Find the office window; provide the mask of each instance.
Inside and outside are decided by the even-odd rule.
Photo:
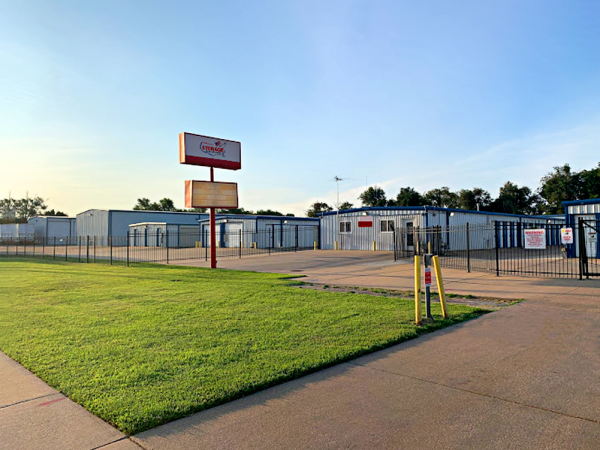
[[[342,233],[351,233],[351,222],[349,221],[343,221],[339,223],[339,232]]]
[[[395,228],[394,225],[394,221],[392,220],[382,220],[380,223],[380,228],[381,232],[393,232]]]

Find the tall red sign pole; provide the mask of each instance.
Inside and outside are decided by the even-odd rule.
[[[216,209],[231,209],[238,208],[237,184],[228,182],[214,183],[214,169],[218,168],[230,170],[241,170],[241,143],[237,141],[232,141],[219,138],[188,133],[179,133],[179,162],[183,164],[210,167],[210,182],[186,180],[186,198],[185,205],[189,208],[209,208],[210,246],[211,261],[210,265],[211,269],[217,268],[216,215]]]
[[[212,207],[210,209],[210,247],[211,259],[210,265],[211,269],[217,268],[216,240],[216,218],[215,216],[216,208]],[[214,183],[214,169],[212,166],[210,169],[210,181]]]

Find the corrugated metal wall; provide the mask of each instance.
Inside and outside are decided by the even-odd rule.
[[[44,238],[51,239],[56,238],[60,239],[68,237],[72,238],[76,237],[77,230],[76,227],[76,219],[65,217],[34,217],[28,221],[28,223],[34,225],[36,238]]]
[[[298,247],[312,247],[318,238],[319,219],[310,220],[287,217],[275,218],[248,216],[237,216],[233,217],[217,217],[216,221],[217,241],[220,247],[240,247],[240,231],[243,248],[251,248],[256,243],[257,248],[287,248],[294,247],[296,240],[295,227],[298,226]],[[209,225],[208,221],[203,221],[202,226],[203,245],[207,245],[210,238]]]
[[[208,218],[208,214],[198,213],[185,213],[171,212],[149,211],[116,211],[111,211],[110,231],[113,237],[126,236],[129,229],[129,225],[138,223],[149,222],[157,222],[172,223],[181,225],[186,224],[193,225],[197,225],[199,220],[203,220]]]
[[[489,231],[494,227],[494,222],[505,223],[504,228],[507,232],[499,237],[502,246],[516,246],[517,224],[512,224],[515,229],[511,234],[509,222],[518,222],[524,224],[535,224],[541,228],[547,223],[563,223],[564,219],[540,217],[526,217],[514,215],[439,209],[429,209],[425,212],[424,208],[406,209],[391,209],[375,208],[367,210],[360,210],[337,214],[327,214],[321,217],[321,249],[334,249],[337,240],[339,250],[373,250],[374,241],[376,250],[389,251],[394,250],[393,233],[382,227],[382,221],[392,219],[399,239],[398,243],[403,249],[410,250],[416,238],[408,231],[410,226],[421,229],[429,227],[456,228],[457,232],[453,234],[448,232],[436,237],[448,248],[457,249],[466,249],[466,233],[460,231],[468,223],[476,232],[471,235],[470,244],[473,250],[491,248],[494,244],[494,233]],[[373,228],[358,228],[358,219],[365,216],[373,218]],[[340,222],[350,222],[350,232],[340,232]],[[554,242],[555,236],[548,236],[549,243]],[[420,234],[421,240],[427,241],[426,236]],[[432,235],[428,241],[434,241]]]
[[[92,209],[76,215],[77,231],[77,236],[95,236],[103,238],[107,238],[109,234],[108,218],[109,214],[107,210],[102,210]]]
[[[394,233],[382,231],[381,220],[393,220],[395,229],[399,232],[412,224],[413,227],[424,227],[426,223],[425,213],[422,209],[408,210],[394,210],[358,211],[347,213],[324,215],[321,219],[321,249],[335,249],[336,240],[340,250],[372,250],[374,240],[377,250],[390,251],[394,249],[393,237]],[[358,228],[358,220],[365,216],[365,211],[367,216],[373,218],[373,227]],[[350,222],[350,232],[340,232],[339,222]]]

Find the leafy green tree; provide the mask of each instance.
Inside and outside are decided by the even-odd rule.
[[[329,212],[333,211],[333,208],[326,203],[317,201],[311,205],[307,211],[307,216],[310,217],[318,217],[319,212],[320,213]]]
[[[159,205],[159,210],[162,211],[176,211],[173,200],[172,200],[168,198],[164,198],[160,200]]]
[[[175,208],[173,200],[166,198],[161,199],[159,202],[152,202],[147,198],[138,198],[136,205],[132,208],[135,210],[163,211],[179,211]]]
[[[346,210],[353,209],[353,204],[347,201],[344,202],[340,204],[339,209],[341,211]]]
[[[0,199],[0,223],[8,223],[16,221],[16,200],[11,197],[10,192],[8,197],[4,199]]]
[[[136,204],[133,208],[133,210],[158,210],[158,204],[150,201],[148,198],[138,198]]]
[[[592,169],[579,172],[579,176],[582,180],[582,184],[581,199],[585,199],[600,198],[600,162],[598,166]]]
[[[509,181],[504,184],[500,189],[498,198],[491,203],[491,211],[514,214],[540,214],[542,211],[541,205],[543,201],[540,196],[534,193],[526,186],[521,187]]]
[[[580,173],[572,171],[568,163],[561,166],[555,166],[554,171],[547,174],[541,179],[540,186],[538,190],[539,194],[546,202],[546,212],[553,214],[561,213],[565,210],[561,203],[564,201],[585,198],[583,194],[585,190],[585,182]]]
[[[16,215],[17,222],[26,222],[33,217],[41,215],[47,208],[44,199],[38,196],[33,197],[29,197],[29,194],[27,193],[25,198],[20,199],[15,201]]]
[[[424,195],[425,204],[437,207],[450,208],[458,208],[458,194],[450,191],[448,187],[444,187],[440,188],[436,188],[426,192]]]
[[[63,212],[59,211],[56,211],[53,209],[45,211],[42,215],[45,216],[64,217],[68,216],[67,215],[67,214]]]
[[[265,210],[260,209],[262,210],[257,210],[256,214],[259,215],[263,215],[280,216],[284,216],[281,212],[269,209],[263,209]]]
[[[386,194],[382,188],[375,186],[367,189],[359,195],[358,199],[361,200],[363,206],[369,206],[373,207],[386,206],[387,202]]]
[[[231,214],[248,215],[252,215],[255,213],[254,212],[250,210],[246,210],[243,208],[235,208],[231,209],[217,209],[216,212],[218,214]]]
[[[489,192],[481,188],[475,188],[471,189],[463,189],[458,192],[458,207],[467,210],[481,210],[483,211],[488,210],[492,202],[491,196]]]
[[[400,189],[400,190],[396,198],[395,205],[403,207],[414,206],[423,206],[424,202],[423,196],[417,191],[411,187],[404,187]]]
[[[288,213],[284,215],[287,217],[294,217],[296,216],[292,213]]]

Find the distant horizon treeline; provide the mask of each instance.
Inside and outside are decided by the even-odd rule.
[[[205,213],[207,208],[179,209],[174,206],[173,200],[166,198],[161,199],[159,202],[152,202],[146,198],[138,198],[136,205],[132,208],[136,210],[165,211],[178,212],[192,212]],[[233,209],[217,209],[216,212],[220,214],[232,214],[255,215],[265,215],[294,217],[294,214],[290,213],[284,214],[278,211],[269,209],[260,209],[255,212],[250,210],[246,210],[243,208],[237,208]]]
[[[540,180],[539,186],[536,190],[508,181],[500,188],[497,197],[493,198],[489,192],[478,187],[453,191],[444,186],[421,193],[409,186],[401,188],[396,196],[388,198],[384,190],[377,186],[369,187],[358,196],[362,206],[430,206],[496,212],[514,214],[563,214],[562,201],[600,198],[600,162],[596,167],[577,172],[572,170],[569,164],[555,167]],[[23,223],[36,216],[67,216],[64,212],[49,209],[44,199],[39,196],[30,197],[27,192],[25,198],[15,199],[9,193],[8,197],[0,200],[0,223]],[[204,213],[207,208],[191,209],[177,209],[172,199],[164,198],[155,203],[147,198],[138,198],[133,210],[193,212]],[[285,214],[272,209],[259,209],[255,212],[242,207],[235,209],[217,209],[218,214],[268,215],[294,217],[292,213]],[[333,207],[324,202],[317,201],[310,206],[306,213],[308,217],[316,217],[319,213],[333,211]],[[351,209],[355,207],[351,202],[345,201],[338,206],[340,210]]]
[[[33,217],[40,216],[68,216],[63,212],[49,209],[44,199],[38,196],[30,197],[28,192],[24,198],[17,199],[13,198],[9,192],[9,196],[0,200],[0,223],[25,223]]]
[[[437,188],[421,193],[411,187],[402,187],[395,197],[388,198],[384,190],[377,186],[369,187],[356,198],[361,201],[361,206],[379,207],[384,206],[398,206],[402,207],[419,206],[427,206],[486,211],[513,214],[563,214],[562,201],[600,198],[600,162],[597,167],[577,172],[571,170],[570,165],[557,166],[540,180],[539,186],[536,190],[507,181],[500,189],[497,197],[493,198],[489,192],[479,187],[452,191],[447,187]],[[333,207],[323,202],[314,202],[307,211],[308,217],[317,217],[318,213],[334,211]],[[351,209],[356,206],[347,201],[339,205],[339,210]]]

